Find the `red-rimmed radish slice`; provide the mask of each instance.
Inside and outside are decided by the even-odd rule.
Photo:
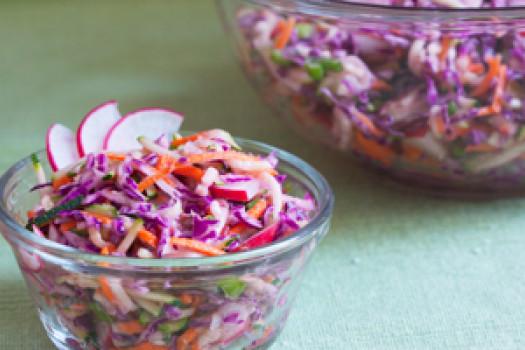
[[[219,185],[215,184],[210,187],[210,190],[213,196],[235,201],[249,201],[253,199],[256,194],[260,191],[260,187],[258,181],[254,179],[251,179],[246,181],[232,182],[228,182],[224,181]]]
[[[238,247],[235,251],[243,250],[248,249],[252,249],[272,242],[275,236],[278,227],[278,223],[275,223],[265,228],[258,233],[251,237]]]
[[[111,100],[96,107],[92,110],[83,118],[77,131],[76,138],[79,155],[82,157],[89,153],[101,151],[103,148],[105,137],[111,129],[121,118],[121,116],[118,110],[118,105],[115,100]]]
[[[47,154],[51,167],[55,171],[64,167],[80,159],[77,148],[76,141],[76,136],[73,131],[61,124],[52,124],[47,131],[46,140],[46,148]]]
[[[28,251],[22,248],[18,249],[20,255],[23,266],[28,270],[32,272],[37,273],[41,271],[43,267],[41,259],[39,255],[35,253],[31,252]]]
[[[104,143],[104,149],[112,151],[126,151],[134,149],[139,149],[141,146],[137,139],[138,137],[143,136],[152,139],[157,139],[162,133],[170,134],[177,133],[184,118],[182,114],[171,110],[160,108],[150,108],[135,111],[128,114],[121,118],[111,129],[106,136]]]

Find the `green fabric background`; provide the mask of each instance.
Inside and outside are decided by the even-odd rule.
[[[272,111],[261,102],[233,60],[212,1],[141,1],[137,0],[47,1],[0,1],[0,171],[4,171],[17,160],[43,147],[46,127],[57,121],[74,128],[86,112],[104,100],[118,99],[122,114],[141,107],[159,106],[176,109],[186,115],[185,130],[198,130],[219,126],[230,130],[234,135],[261,140],[295,153],[322,171],[333,187],[336,197],[332,229],[319,247],[306,274],[302,290],[286,327],[272,349],[525,349],[525,246],[523,213],[525,200],[517,199],[488,202],[457,202],[407,194],[382,184],[380,178],[365,171],[347,159],[301,139],[281,124]],[[0,349],[53,349],[40,323],[8,245],[0,239]]]

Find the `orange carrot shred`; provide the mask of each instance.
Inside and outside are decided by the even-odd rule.
[[[371,133],[377,136],[381,136],[384,134],[383,131],[377,128],[370,119],[369,117],[368,117],[363,113],[354,108],[353,110],[352,108],[352,114],[358,118],[366,127]]]
[[[128,334],[134,334],[139,333],[143,330],[144,326],[140,324],[139,320],[135,320],[131,321],[119,322],[115,324],[117,330],[120,332]]]
[[[247,214],[251,217],[256,219],[262,216],[268,206],[268,202],[264,199],[260,199],[260,200],[256,202],[254,206],[249,210],[248,210]],[[238,234],[239,234],[244,231],[247,227],[246,223],[240,222],[231,227],[227,234],[228,236],[232,236]]]
[[[485,58],[489,66],[489,69],[482,81],[474,89],[471,93],[471,96],[475,97],[479,97],[485,93],[490,89],[492,82],[494,78],[498,73],[500,68],[501,56],[497,55],[493,58],[489,58],[491,57]]]
[[[99,277],[99,281],[101,285],[102,292],[111,303],[115,303],[116,299],[108,283],[104,277]]]
[[[498,75],[498,82],[495,88],[493,101],[492,108],[495,113],[497,113],[501,112],[504,90],[506,82],[507,70],[507,66],[505,65],[501,65]]]
[[[372,89],[377,90],[392,90],[392,86],[383,80],[378,79],[374,81],[374,82],[372,85]]]
[[[192,178],[198,181],[200,181],[204,175],[204,171],[197,167],[190,165],[186,166],[180,167],[174,169],[173,171],[175,174],[184,176]]]
[[[112,160],[123,161],[125,160],[127,156],[122,154],[115,153],[109,152],[104,152],[105,156]]]
[[[145,229],[140,229],[138,233],[138,237],[142,242],[147,244],[155,248],[156,248],[158,244],[158,240],[157,236],[153,233]]]
[[[206,255],[214,256],[226,254],[223,250],[216,247],[197,240],[185,238],[173,237],[170,239],[171,244],[188,248]]]
[[[443,36],[441,46],[442,46],[441,51],[438,56],[440,62],[444,62],[447,56],[450,47],[451,41],[450,36],[451,35],[447,34]]]
[[[169,347],[164,345],[157,345],[150,343],[152,342],[146,341],[148,342],[141,343],[141,344],[130,347],[126,347],[126,350],[169,350]],[[118,349],[116,348],[112,349],[114,350],[123,349],[119,347]]]
[[[193,300],[192,296],[190,294],[184,293],[180,295],[179,298],[182,302],[184,305],[188,305],[192,304]]]
[[[27,213],[27,217],[30,219],[35,217],[36,215],[34,211],[30,210],[28,210]]]
[[[499,148],[495,146],[487,144],[480,144],[476,145],[469,145],[465,147],[465,151],[468,152],[487,152],[499,150]]]
[[[57,189],[62,186],[73,181],[73,179],[66,174],[62,176],[54,181],[53,182],[53,189]]]
[[[194,328],[188,328],[182,335],[177,338],[177,348],[180,349],[184,348],[190,344],[196,337],[198,333],[196,329]]]
[[[367,139],[361,132],[356,132],[356,141],[359,145],[364,150],[365,154],[372,158],[376,159],[388,166],[390,166],[391,162],[389,158],[393,158],[395,155],[394,151],[390,147],[383,146],[372,140]]]
[[[195,134],[179,138],[175,140],[174,140],[170,143],[172,147],[177,147],[188,142],[197,140],[200,137],[209,131],[204,131]]]
[[[485,106],[480,108],[479,107],[477,115],[480,116],[484,116],[489,115],[494,113],[493,107],[491,106]]]
[[[275,42],[274,48],[277,49],[281,49],[285,47],[289,40],[293,31],[296,21],[294,17],[290,17],[286,22],[284,27],[280,34],[277,38]]]
[[[62,223],[60,226],[60,230],[63,232],[69,231],[75,227],[76,227],[77,223],[74,221],[67,221],[69,222]]]

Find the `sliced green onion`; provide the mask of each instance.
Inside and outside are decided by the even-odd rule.
[[[235,277],[229,277],[218,280],[218,288],[223,291],[226,295],[232,299],[237,299],[241,294],[247,287],[246,283],[242,281]]]

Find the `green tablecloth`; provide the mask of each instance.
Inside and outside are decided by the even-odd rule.
[[[123,114],[140,107],[161,106],[178,110],[186,115],[185,129],[196,130],[221,126],[240,136],[257,139],[283,148],[304,158],[324,173],[336,193],[336,204],[331,231],[319,247],[305,277],[304,285],[286,327],[273,349],[525,349],[525,235],[522,215],[525,201],[520,199],[478,203],[447,201],[412,195],[378,184],[378,179],[341,156],[304,141],[282,125],[271,111],[259,99],[234,62],[215,11],[214,3],[209,1],[183,1],[95,0],[87,1],[4,1],[0,3],[0,171],[4,171],[18,159],[43,146],[46,127],[57,121],[75,128],[82,116],[95,105],[109,99],[118,99]],[[0,349],[53,349],[40,323],[8,245],[0,239]]]

